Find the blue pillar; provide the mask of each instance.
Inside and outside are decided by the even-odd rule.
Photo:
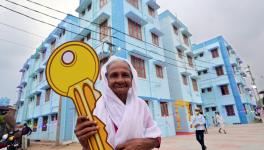
[[[226,46],[225,45],[225,41],[223,37],[221,36],[219,37],[218,38],[220,46],[221,53],[224,61],[224,63],[226,70],[227,74],[230,84],[231,89],[235,100],[235,104],[237,109],[241,124],[247,124],[248,122],[246,115],[244,111],[244,109],[239,92],[233,71],[232,72],[232,67],[230,63],[229,57]]]
[[[126,17],[124,15],[124,3],[125,1],[116,0],[112,0],[112,16],[114,16],[110,18],[112,18],[112,26],[114,29],[112,29],[112,35],[124,41],[125,41],[126,35],[124,34],[122,34],[125,33],[125,21]],[[121,50],[116,53],[116,57],[117,56],[124,58],[127,58],[127,50],[123,49],[124,48],[126,48],[125,43],[115,38],[112,38],[112,43],[117,46],[120,47],[121,47]]]

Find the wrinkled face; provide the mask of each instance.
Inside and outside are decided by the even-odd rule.
[[[110,88],[117,96],[122,95],[127,95],[129,89],[132,85],[132,75],[131,70],[129,66],[126,62],[120,61],[116,61],[109,65],[107,69],[107,75],[106,75],[108,82],[108,84]]]

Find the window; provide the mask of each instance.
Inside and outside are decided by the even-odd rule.
[[[218,49],[216,48],[212,50],[211,51],[212,57],[215,58],[219,57]]]
[[[161,110],[161,116],[165,117],[163,116],[169,116],[168,109],[168,103],[166,102],[160,102]]]
[[[225,107],[227,114],[227,116],[235,116],[235,114],[234,110],[233,105],[226,105]]]
[[[187,37],[184,33],[183,36],[183,40],[185,44],[185,45],[189,46],[189,40],[188,35]]]
[[[92,8],[92,4],[89,4],[87,7],[88,13]]]
[[[196,91],[198,91],[198,87],[197,80],[196,79],[192,79],[193,90]]]
[[[127,0],[130,4],[137,8],[139,8],[138,0]]]
[[[198,71],[198,75],[200,76],[201,75],[201,71]]]
[[[152,38],[152,43],[158,46],[159,46],[159,38],[156,34],[152,33],[151,32]]]
[[[216,107],[212,107],[212,111],[216,111]]]
[[[173,27],[174,32],[177,36],[178,34],[178,28],[174,26]]]
[[[188,60],[188,63],[190,67],[193,67],[193,60],[191,56],[187,56]]]
[[[203,74],[207,74],[208,72],[207,68],[206,70],[203,70]]]
[[[217,76],[225,75],[224,74],[223,67],[221,66],[217,66],[219,67],[215,67],[216,72]]]
[[[101,8],[107,4],[107,0],[100,0],[100,8]]]
[[[206,89],[201,89],[201,92],[204,93],[206,92]]]
[[[42,61],[45,59],[46,55],[46,49],[42,52],[41,53],[42,57]]]
[[[84,16],[86,11],[84,9],[81,13],[81,16]]]
[[[56,39],[55,41],[54,39],[51,43],[51,50],[52,52],[55,48]]]
[[[36,99],[36,106],[39,106],[40,104],[41,93],[39,94],[37,94]]]
[[[222,85],[220,86],[222,95],[229,95],[229,92],[228,85]]]
[[[241,94],[241,89],[240,84],[237,84],[238,89],[240,94]]]
[[[148,12],[150,16],[155,17],[155,11],[152,7],[148,6]]]
[[[81,38],[80,41],[83,42],[84,42],[84,39],[86,38]]]
[[[212,88],[210,87],[208,88],[207,89],[208,92],[212,92]]]
[[[232,69],[235,74],[236,70],[236,67],[233,63],[232,68]]]
[[[108,21],[106,20],[100,24],[100,40],[105,39],[103,38],[107,37],[108,33]]]
[[[49,116],[43,116],[42,129],[42,131],[47,131],[48,117]]]
[[[40,71],[39,76],[39,82],[41,82],[43,78],[43,71]]]
[[[33,120],[33,132],[36,132],[38,127],[38,118],[37,118]]]
[[[130,19],[128,19],[128,23],[129,35],[133,37],[141,40],[142,39],[141,26],[140,24],[139,26],[139,24],[135,22]]]
[[[91,39],[91,33],[88,33],[86,37],[87,41]]]
[[[246,104],[243,104],[244,112],[247,114]]]
[[[163,71],[162,66],[156,65],[155,66],[156,70],[156,74],[158,78],[163,78]]]
[[[49,101],[50,99],[51,89],[49,87],[47,90],[46,88],[45,98],[45,102]]]
[[[184,85],[188,85],[187,75],[186,77],[186,75],[182,75],[182,78]]]
[[[138,77],[145,78],[146,78],[145,68],[145,64],[143,59],[138,58],[134,56],[131,56],[131,58],[132,64],[136,71],[137,71]]]
[[[184,53],[183,55],[183,50],[181,50],[177,48],[178,56],[179,58],[183,59]]]
[[[200,52],[199,57],[203,57],[204,55],[205,54],[201,53]]]
[[[207,106],[205,109],[206,112],[209,112],[209,108]]]
[[[56,122],[58,118],[58,115],[57,114],[53,114],[52,116],[51,114],[51,120],[52,122]]]

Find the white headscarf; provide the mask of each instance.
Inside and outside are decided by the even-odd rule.
[[[93,113],[106,124],[106,129],[108,133],[108,142],[115,148],[118,144],[122,144],[128,140],[136,138],[156,138],[161,136],[161,133],[155,122],[153,120],[147,104],[141,99],[137,96],[136,89],[137,73],[136,71],[130,62],[124,59],[112,55],[108,61],[101,69],[102,83],[103,85],[102,96],[97,102],[96,107]],[[115,95],[113,91],[109,88],[107,79],[105,75],[107,72],[107,65],[114,61],[124,61],[128,63],[130,67],[133,77],[132,82],[132,86],[129,90],[127,99],[125,104]],[[115,132],[114,124],[117,126],[118,130]]]

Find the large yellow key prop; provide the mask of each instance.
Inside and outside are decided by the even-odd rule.
[[[59,94],[63,96],[70,97],[73,101],[75,105],[78,115],[87,116],[90,120],[97,121],[99,128],[100,126],[98,133],[88,139],[89,146],[91,150],[114,150],[107,142],[107,133],[105,129],[105,124],[95,116],[94,117],[92,113],[95,107],[96,101],[101,95],[94,87],[94,83],[95,83],[98,76],[99,70],[99,62],[98,57],[95,52],[93,48],[86,44],[81,42],[69,42],[60,46],[53,52],[48,61],[46,69],[46,77],[49,84],[54,91]]]

